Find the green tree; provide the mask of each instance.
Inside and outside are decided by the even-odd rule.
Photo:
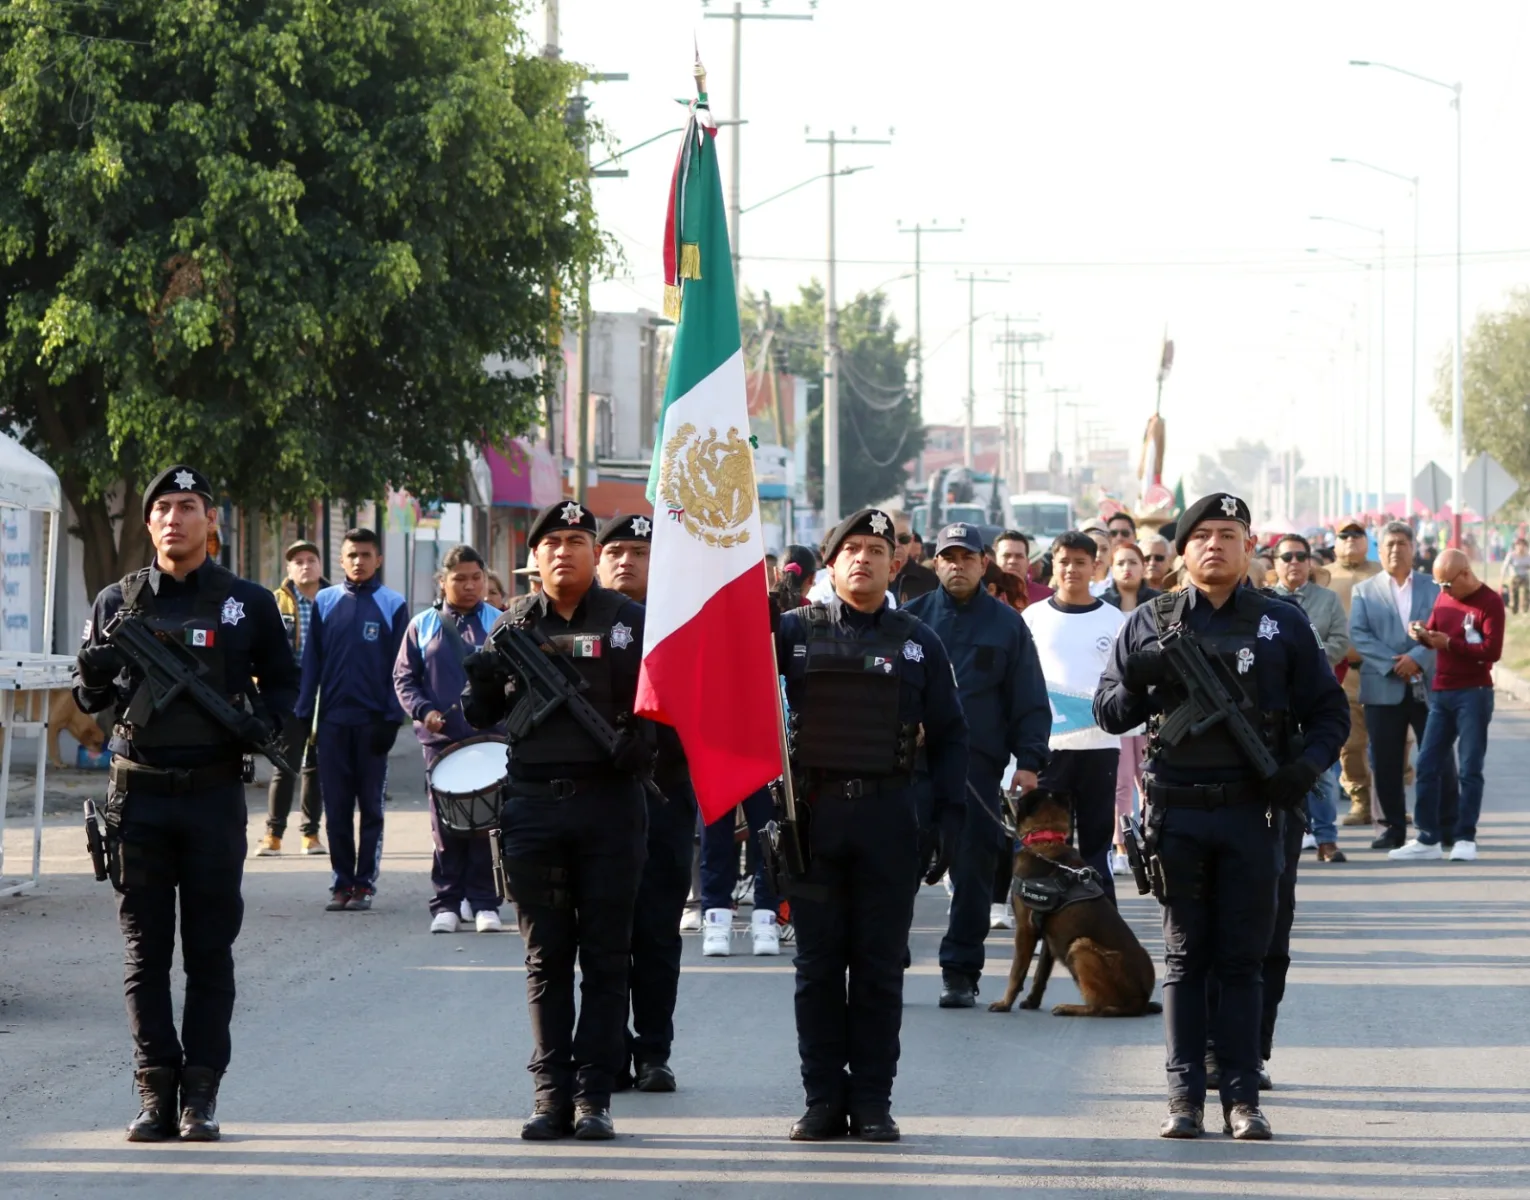
[[[485,356],[532,365],[547,356],[562,318],[553,311],[584,263],[600,258],[578,138],[565,116],[578,69],[531,54],[517,22],[526,0],[111,0],[0,0],[0,426],[11,429],[58,470],[85,541],[87,586],[97,588],[145,559],[137,491],[153,472],[181,457],[199,464],[236,504],[286,512],[319,497],[373,498],[391,484],[429,497],[461,486],[465,448],[525,430],[546,382],[522,370],[486,373]]]
[[[1530,479],[1530,289],[1515,289],[1504,309],[1478,316],[1465,341],[1463,364],[1463,407],[1464,449],[1468,459],[1483,451],[1491,454],[1522,486],[1504,508],[1521,513],[1530,501],[1524,482]],[[1441,355],[1431,403],[1445,429],[1451,428],[1453,383],[1451,355],[1448,349]]]
[[[923,448],[925,435],[906,376],[913,347],[911,340],[899,340],[896,320],[887,315],[884,293],[862,293],[840,308],[840,394],[841,506],[846,513],[900,493],[909,475],[908,466]],[[766,311],[766,302],[746,292],[740,305],[747,361],[755,361],[766,328],[774,328],[779,368],[808,382],[809,451],[807,484],[810,504],[822,505],[822,414],[824,290],[816,280],[801,288],[797,303]]]

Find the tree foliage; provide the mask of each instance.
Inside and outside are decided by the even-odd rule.
[[[913,342],[899,339],[897,321],[886,314],[886,297],[879,291],[859,294],[839,312],[841,507],[845,513],[900,493],[908,477],[907,466],[923,448],[925,434],[917,413],[916,398],[906,381]],[[753,362],[767,329],[774,329],[780,369],[809,382],[808,495],[811,504],[822,505],[822,427],[824,290],[816,280],[801,288],[797,302],[784,308],[769,307],[768,300],[745,293],[740,307],[747,361]]]
[[[1468,459],[1484,451],[1497,459],[1522,486],[1505,508],[1523,513],[1527,502],[1526,482],[1530,480],[1530,289],[1516,289],[1503,309],[1478,316],[1465,341],[1463,363],[1463,407],[1464,449]],[[1452,425],[1453,368],[1449,349],[1442,353],[1431,403],[1445,429]]]
[[[0,0],[0,419],[58,470],[87,542],[87,582],[96,587],[133,562],[133,518],[116,546],[107,496],[136,513],[138,487],[168,461],[196,462],[238,504],[284,512],[321,497],[375,498],[390,484],[428,497],[459,486],[465,445],[525,431],[545,385],[535,374],[485,374],[486,355],[529,365],[544,360],[559,325],[555,298],[602,249],[592,220],[581,150],[564,117],[577,69],[530,54],[517,24],[525,0]]]

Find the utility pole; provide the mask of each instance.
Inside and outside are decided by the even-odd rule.
[[[1002,283],[1008,280],[978,275],[974,273],[966,276],[957,275],[958,282],[967,282],[969,291],[968,356],[968,389],[965,403],[964,464],[970,470],[974,464],[974,425],[975,403],[974,360],[975,300],[975,286],[980,283]]]
[[[1062,457],[1060,447],[1060,428],[1061,396],[1067,394],[1076,394],[1080,389],[1076,387],[1050,387],[1045,389],[1045,393],[1053,398],[1053,444],[1048,463],[1048,470],[1054,491],[1060,490],[1058,482],[1062,475]]]
[[[742,28],[744,20],[777,20],[810,21],[813,14],[793,14],[762,12],[744,12],[741,0],[735,0],[730,12],[705,12],[704,19],[727,19],[733,23],[731,95],[732,125],[742,126],[741,109]],[[736,128],[730,158],[728,209],[735,289],[740,289],[740,258],[741,130]],[[709,0],[703,0],[704,7]]]
[[[824,332],[822,408],[823,494],[823,518],[825,533],[840,520],[839,397],[838,379],[839,359],[836,272],[835,208],[836,202],[836,148],[841,145],[889,145],[891,139],[840,138],[831,129],[825,138],[806,138],[808,144],[823,144],[828,146],[828,220],[826,289],[824,300],[825,323]]]
[[[1013,323],[1031,321],[1037,318],[1026,317],[1016,318],[1006,315],[1004,319],[1004,332],[994,341],[1004,349],[1004,401],[1002,426],[1004,452],[1001,458],[1001,470],[1010,487],[1017,492],[1026,491],[1025,472],[1028,370],[1040,362],[1028,359],[1028,349],[1047,340],[1046,336],[1038,333],[1020,333],[1012,329]],[[1021,373],[1017,393],[1014,382],[1014,368],[1017,364]],[[1019,399],[1018,415],[1018,440],[1015,402]],[[1018,364],[1012,358],[1015,351],[1019,354]]]
[[[544,57],[553,60],[559,59],[561,55],[559,43],[559,0],[545,0],[545,34]]]
[[[587,264],[581,269],[579,346],[580,368],[579,407],[577,415],[577,444],[575,454],[574,497],[582,505],[586,498],[589,471],[590,337],[592,318],[590,303],[590,272]],[[590,101],[584,96],[582,83],[571,103],[569,118],[576,128],[582,143],[588,179],[607,177],[627,177],[626,169],[595,169],[590,166],[590,146],[586,131],[586,116]],[[627,73],[591,72],[587,80],[593,83],[627,81]]]
[[[915,326],[915,384],[916,416],[921,429],[924,424],[923,395],[924,371],[922,324],[922,294],[921,283],[922,261],[922,235],[964,232],[965,222],[963,218],[958,227],[942,227],[917,223],[911,227],[905,227],[900,220],[898,227],[900,233],[914,235]],[[917,462],[916,479],[923,479],[923,450],[921,449]]]

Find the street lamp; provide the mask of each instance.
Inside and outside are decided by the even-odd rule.
[[[1356,423],[1357,463],[1361,495],[1361,508],[1366,507],[1371,490],[1370,441],[1367,435],[1370,416],[1370,392],[1374,361],[1374,332],[1372,328],[1370,274],[1373,264],[1324,249],[1309,247],[1307,253],[1326,256],[1366,272],[1366,373],[1360,408],[1360,418]],[[1356,378],[1359,379],[1358,364],[1360,346],[1358,335],[1355,344]]]
[[[1462,193],[1462,84],[1446,82],[1389,64],[1364,60],[1350,60],[1351,66],[1380,68],[1451,92],[1456,118],[1456,253],[1455,276],[1455,333],[1453,347],[1452,417],[1453,462],[1452,481],[1453,516],[1452,544],[1459,547],[1461,536],[1461,510],[1464,504],[1463,468],[1464,418],[1463,393]]]
[[[1409,184],[1411,189],[1413,202],[1413,246],[1411,344],[1410,365],[1410,409],[1406,519],[1411,519],[1418,501],[1416,482],[1418,470],[1417,461],[1418,309],[1419,227],[1419,175],[1409,176],[1362,160],[1336,156],[1329,160],[1334,163],[1355,165]]]
[[[808,178],[756,203],[738,210],[740,215],[749,213],[810,184],[829,177],[831,173],[823,172]],[[846,176],[859,172],[872,169],[870,165],[843,168],[832,172],[836,176]]]
[[[1310,220],[1336,224],[1374,235],[1380,240],[1380,314],[1379,425],[1378,511],[1385,511],[1387,488],[1386,426],[1387,414],[1387,348],[1386,325],[1387,297],[1386,270],[1386,245],[1385,230],[1330,216],[1312,215]]]

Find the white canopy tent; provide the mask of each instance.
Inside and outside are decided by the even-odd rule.
[[[7,544],[0,558],[0,580],[6,585],[0,593],[0,631],[5,635],[0,653],[0,729],[5,735],[0,758],[0,897],[35,889],[40,876],[42,824],[47,758],[48,691],[71,684],[72,656],[52,654],[59,533],[63,517],[62,488],[54,470],[16,441],[0,433],[0,529]],[[38,749],[34,796],[30,876],[15,880],[6,878],[6,812],[14,747],[18,736],[37,738]],[[31,550],[31,514],[43,515],[45,553],[40,574],[43,597],[41,627],[34,630],[31,584],[39,575]],[[17,704],[23,693],[42,693],[36,705]]]

